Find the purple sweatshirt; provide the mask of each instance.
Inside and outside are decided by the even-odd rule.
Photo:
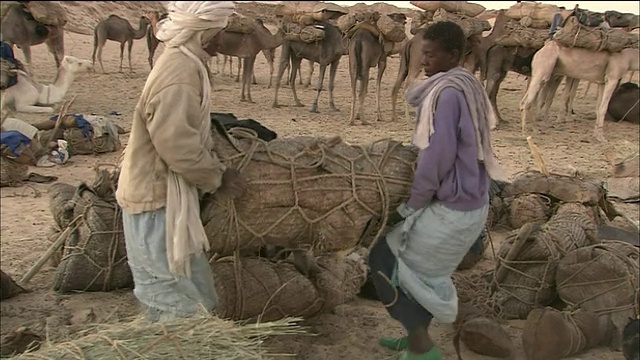
[[[437,100],[436,109],[433,120],[434,132],[430,139],[429,147],[420,151],[417,158],[417,167],[411,189],[411,194],[406,206],[417,211],[436,200],[452,210],[461,211],[471,211],[479,209],[488,203],[488,191],[489,179],[484,166],[477,159],[475,130],[471,118],[466,100],[462,92],[452,87],[446,87],[441,92]]]

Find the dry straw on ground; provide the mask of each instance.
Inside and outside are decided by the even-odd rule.
[[[267,337],[274,336],[304,334],[304,329],[295,324],[301,319],[290,318],[275,322],[241,325],[209,315],[199,317],[182,319],[167,323],[150,323],[140,318],[130,322],[96,326],[95,328],[79,333],[70,341],[42,346],[40,350],[20,355],[14,359],[47,360],[80,359],[84,360],[131,359],[214,359],[218,360],[263,359],[270,351],[262,345]]]

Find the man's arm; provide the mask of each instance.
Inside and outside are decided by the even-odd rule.
[[[458,96],[458,91],[452,88],[445,88],[439,95],[433,120],[434,132],[430,139],[429,146],[418,153],[417,166],[411,189],[411,194],[407,204],[410,209],[417,210],[429,204],[439,187],[441,182],[454,165],[457,155],[457,144],[459,120],[461,113],[461,106]],[[431,111],[424,107],[422,111]]]
[[[201,140],[201,109],[199,92],[195,87],[184,84],[175,84],[164,88],[151,99],[146,109],[148,118],[147,127],[150,134],[151,140],[159,155],[171,170],[181,175],[189,182],[201,190],[207,192],[215,192],[220,185],[222,175],[227,167],[212,153],[207,150]]]

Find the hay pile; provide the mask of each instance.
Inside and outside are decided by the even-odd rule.
[[[602,330],[599,325],[597,317],[591,312],[580,310],[574,312],[562,311],[550,307],[533,310],[528,316],[523,329],[522,338],[523,349],[528,360],[559,360],[599,345],[603,338]]]
[[[339,137],[329,138],[304,137],[277,139],[267,143],[246,132],[232,130],[234,136],[233,143],[222,136],[222,132],[214,131],[216,151],[223,162],[239,170],[246,179],[249,186],[243,197],[235,200],[222,199],[215,194],[204,199],[201,211],[201,217],[211,245],[211,253],[229,257],[237,250],[256,252],[265,245],[274,245],[294,249],[305,248],[328,252],[350,249],[359,244],[370,220],[383,219],[408,197],[415,166],[416,149],[391,140],[381,140],[362,146],[345,144]]]
[[[212,266],[220,297],[218,310],[222,316],[237,319],[277,319],[286,316],[310,316],[350,300],[358,293],[367,278],[362,255],[340,256],[337,251],[356,248],[370,223],[379,228],[385,227],[387,214],[408,197],[417,151],[412,147],[404,147],[398,142],[386,140],[363,146],[349,146],[337,138],[329,139],[307,138],[279,139],[266,143],[244,129],[233,129],[226,133],[215,120],[213,134],[220,159],[230,166],[237,168],[247,180],[248,188],[244,196],[234,200],[224,200],[213,194],[202,199],[201,216],[212,247],[210,257],[218,259],[233,255],[235,261],[219,260]],[[127,261],[119,208],[113,197],[117,174],[100,169],[96,181],[90,186],[83,184],[76,188],[65,184],[52,185],[50,196],[50,208],[60,232],[68,232],[53,288],[59,292],[77,290],[104,291],[133,285]],[[289,263],[275,263],[254,258],[265,244],[292,250],[313,251],[320,270],[305,276]]]
[[[563,302],[575,309],[580,308],[591,312],[597,315],[600,321],[600,327],[606,331],[606,336],[613,348],[619,348],[621,344],[622,332],[629,318],[636,318],[640,313],[638,300],[640,294],[639,285],[640,269],[638,263],[640,259],[640,253],[637,247],[624,242],[612,241],[603,241],[602,243],[574,250],[570,252],[559,262],[556,275],[556,280],[558,293]]]
[[[535,23],[538,26],[544,26],[541,24],[545,23],[544,28],[549,28],[556,13],[560,13],[564,21],[573,11],[559,8],[558,6],[548,4],[544,4],[533,1],[523,1],[513,5],[505,11],[504,15],[511,19],[522,22],[524,26],[530,26]]]
[[[234,320],[249,320],[270,321],[289,316],[308,318],[322,311],[330,310],[355,298],[366,279],[366,269],[363,256],[342,257],[334,253],[318,257],[318,265],[322,271],[307,278],[297,270],[293,264],[285,262],[275,263],[263,258],[243,258],[237,261],[232,258],[219,260],[212,265],[216,286],[220,299],[215,311],[222,317]]]
[[[44,345],[37,351],[25,353],[13,358],[24,359],[52,360],[77,358],[84,359],[210,359],[225,360],[248,359],[262,359],[271,353],[263,344],[265,339],[276,336],[303,334],[304,330],[297,325],[298,319],[287,319],[276,322],[243,325],[223,320],[213,316],[203,315],[202,317],[182,319],[165,323],[149,323],[141,319],[123,323],[96,326],[95,328],[82,332],[69,341]]]
[[[508,47],[521,47],[529,49],[539,49],[543,47],[545,42],[549,37],[549,27],[544,19],[545,24],[543,28],[538,21],[529,23],[525,20],[518,21],[510,20],[504,24],[504,29],[499,30],[501,35],[497,37],[495,41],[497,45]],[[526,24],[530,24],[530,26],[524,25]]]
[[[374,11],[366,11],[353,13],[340,17],[337,23],[339,28],[347,38],[351,38],[359,28],[369,31],[373,35],[382,41],[397,42],[403,42],[406,38],[406,34],[404,30],[404,24],[396,21],[387,15]]]
[[[238,13],[233,13],[229,18],[227,27],[225,29],[226,32],[232,32],[244,34],[250,34],[254,32],[256,28],[256,24],[254,20]]]
[[[52,145],[50,141],[55,142],[59,139],[64,139],[67,143],[70,156],[97,154],[113,152],[118,151],[122,146],[119,139],[117,127],[109,120],[103,117],[95,116],[86,116],[75,114],[77,115],[65,115],[54,135],[52,135],[55,129],[44,130],[40,130],[38,134],[42,146],[46,149],[50,149]],[[88,121],[90,130],[87,135],[79,126],[80,121]]]
[[[491,30],[491,26],[488,21],[455,13],[451,13],[441,8],[434,12],[433,18],[433,22],[446,21],[450,21],[454,22],[459,25],[462,29],[466,37],[468,38],[475,35],[481,35],[485,31]]]
[[[467,38],[476,35],[480,35],[485,31],[491,30],[491,24],[487,21],[476,17],[486,9],[481,5],[464,1],[411,1],[411,4],[423,10],[424,11],[412,26],[411,33],[415,35],[419,30],[425,28],[434,22],[443,21],[451,21],[457,23],[463,30]]]
[[[50,207],[54,218],[60,228],[60,236],[66,237],[53,285],[53,290],[62,293],[79,290],[84,291],[107,291],[131,286],[132,280],[131,272],[127,262],[122,224],[121,211],[115,200],[115,185],[112,174],[102,168],[91,186],[84,184],[79,185],[69,201],[70,190],[69,185],[61,184],[50,190]]]
[[[538,172],[526,172],[516,176],[513,182],[506,185],[499,195],[503,200],[497,205],[492,207],[493,222],[517,229],[509,235],[498,251],[495,275],[493,280],[495,288],[492,300],[501,317],[523,319],[536,307],[549,305],[557,295],[555,288],[555,273],[559,261],[568,251],[597,243],[597,226],[600,222],[598,205],[604,196],[604,189],[600,185],[575,178],[557,175],[545,176]]]
[[[631,48],[638,49],[639,45],[639,39],[637,34],[633,34],[621,29],[607,29],[600,27],[593,28],[581,25],[576,17],[571,17],[556,33],[553,38],[559,43],[570,48],[582,48],[594,51],[607,51],[613,53],[619,52],[626,48]]]
[[[459,341],[462,340],[469,349],[479,354],[499,358],[514,358],[516,351],[514,343],[505,329],[500,324],[497,320],[486,316],[479,310],[460,301],[458,315],[454,324],[456,331],[453,341],[459,359],[461,358],[460,354]]]
[[[285,35],[285,40],[294,41],[299,41],[307,43],[313,43],[322,41],[325,36],[325,31],[323,23],[330,20],[335,19],[347,13],[345,9],[334,4],[328,3],[319,3],[311,11],[302,11],[296,7],[292,7],[286,4],[282,10],[283,17],[281,27]]]

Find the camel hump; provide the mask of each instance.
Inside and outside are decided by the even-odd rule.
[[[67,22],[65,11],[61,5],[50,1],[31,1],[26,3],[26,7],[36,21],[48,26],[64,26]]]

